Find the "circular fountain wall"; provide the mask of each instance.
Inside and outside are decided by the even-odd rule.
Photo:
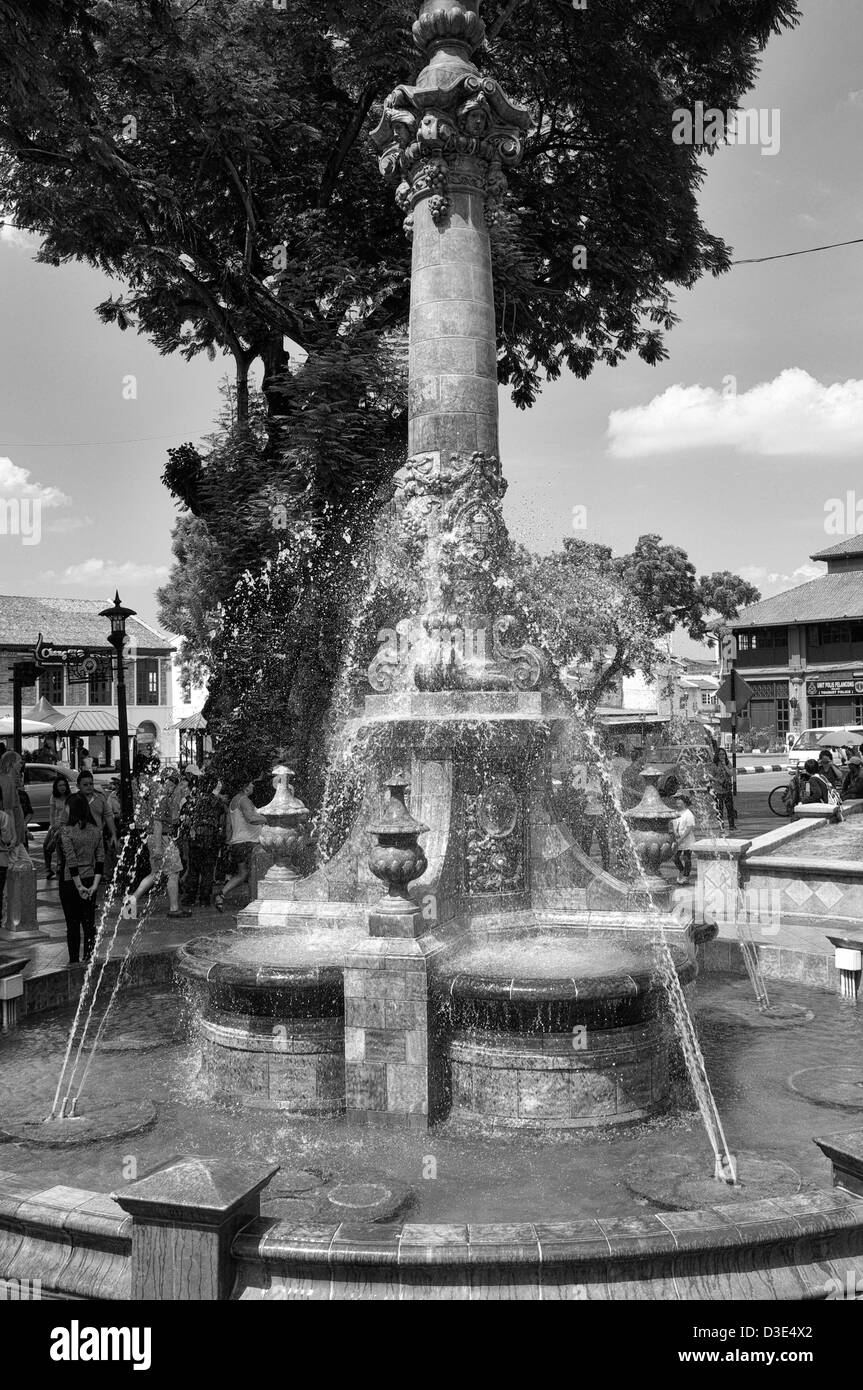
[[[344,948],[337,933],[299,935],[258,929],[231,933],[229,937],[201,938],[187,944],[178,954],[177,971],[188,983],[196,1009],[202,1060],[202,1081],[209,1096],[254,1107],[277,1108],[293,1114],[325,1116],[345,1111],[344,1009],[343,976]]]
[[[622,1124],[646,1118],[665,1107],[668,1097],[668,1061],[673,1032],[649,942],[576,933],[496,933],[461,944],[438,963],[435,974],[442,1034],[452,1088],[452,1117],[466,1121],[486,1120],[505,1127],[580,1128]],[[696,965],[690,948],[675,947],[672,955],[683,987],[695,980]]]

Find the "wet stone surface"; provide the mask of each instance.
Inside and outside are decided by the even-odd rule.
[[[147,1101],[157,1108],[157,1123],[145,1133],[66,1149],[46,1149],[18,1142],[0,1143],[0,1171],[17,1174],[35,1190],[59,1184],[113,1192],[177,1155],[229,1155],[281,1165],[261,1201],[280,1202],[286,1219],[304,1220],[326,1200],[329,1221],[340,1219],[325,1193],[344,1183],[362,1201],[379,1178],[398,1196],[397,1183],[416,1195],[411,1217],[426,1222],[544,1221],[661,1210],[660,1204],[632,1195],[633,1172],[660,1171],[682,1155],[694,1180],[708,1179],[707,1205],[722,1200],[721,1185],[711,1182],[715,1160],[685,1083],[677,1088],[677,1108],[654,1120],[611,1131],[566,1133],[564,1139],[447,1122],[426,1133],[351,1126],[343,1119],[292,1119],[282,1113],[214,1102],[206,1096],[200,1077],[200,1051],[191,1029],[183,1037],[146,1052],[95,1052],[82,1093],[82,1112],[102,1102]],[[804,1026],[747,1027],[758,1008],[738,977],[702,973],[693,990],[693,1010],[715,1098],[732,1152],[789,1166],[804,1184],[830,1188],[830,1164],[812,1141],[814,1135],[859,1127],[860,1109],[847,1106],[849,1093],[856,1099],[854,1062],[863,1056],[863,1012],[832,994],[799,985],[767,981],[772,1003],[798,1005],[813,1014]],[[73,1015],[66,1009],[27,1020],[3,1041],[3,1089],[0,1118],[46,1099],[50,1108]],[[167,1027],[185,1033],[182,995],[168,995],[162,985],[123,996],[111,1031],[123,1036],[164,1008]],[[821,1067],[813,1099],[788,1083],[792,1075]],[[357,1200],[341,1209],[344,1222],[362,1221]],[[736,1018],[722,1006],[731,997],[744,1013]],[[824,1083],[832,1076],[839,1086],[835,1094]],[[702,1204],[697,1194],[686,1206]],[[775,1195],[768,1182],[762,1195]]]
[[[854,1110],[863,1110],[863,1063],[855,1066],[842,1066],[838,1067],[820,1066],[805,1068],[791,1075],[789,1085],[792,1090],[819,1105]]]
[[[707,1206],[726,1205],[772,1197],[794,1195],[803,1190],[814,1190],[811,1184],[805,1184],[799,1172],[790,1164],[778,1159],[768,1159],[751,1152],[733,1154],[737,1167],[738,1184],[733,1185],[717,1180],[708,1172],[696,1170],[690,1154],[671,1154],[663,1156],[660,1163],[634,1164],[627,1179],[627,1186],[635,1198],[661,1210],[692,1210]]]

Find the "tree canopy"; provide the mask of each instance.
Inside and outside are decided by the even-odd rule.
[[[227,354],[233,362],[233,409],[220,441],[204,452],[187,445],[170,456],[164,480],[191,517],[180,521],[173,593],[165,596],[165,614],[178,614],[206,556],[213,604],[223,615],[241,575],[274,561],[283,540],[266,520],[280,504],[296,533],[293,603],[307,645],[289,642],[297,689],[327,691],[352,595],[354,552],[403,454],[405,435],[403,347],[409,300],[409,249],[391,192],[381,182],[367,135],[395,83],[414,80],[422,61],[411,43],[412,0],[68,0],[0,0],[0,171],[4,215],[40,237],[39,259],[52,266],[79,259],[115,277],[118,289],[97,307],[105,323],[146,334],[163,354]],[[477,60],[532,117],[523,164],[511,173],[508,209],[492,230],[500,378],[521,407],[532,404],[543,381],[568,369],[580,378],[633,352],[650,364],[663,359],[674,320],[674,290],[728,268],[729,250],[702,222],[696,198],[704,172],[699,149],[672,141],[673,111],[696,103],[729,112],[752,82],[769,36],[796,22],[797,0],[608,0],[578,10],[567,0],[485,0],[487,40]],[[327,658],[305,618],[311,611],[322,625]],[[249,387],[252,367],[262,375],[259,408]]]
[[[519,550],[512,598],[515,611],[524,614],[530,640],[545,652],[554,671],[576,682],[581,703],[588,712],[596,708],[621,676],[632,676],[637,669],[651,677],[656,667],[661,640],[680,628],[696,641],[707,637],[712,617],[735,618],[739,607],[759,600],[760,591],[729,572],[699,578],[685,551],[652,533],[640,536],[632,552],[615,558],[609,546],[566,537],[561,549],[543,557]]]

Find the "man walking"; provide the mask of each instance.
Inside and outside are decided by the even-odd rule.
[[[188,815],[188,866],[183,888],[182,907],[192,908],[198,903],[203,907],[211,907],[217,862],[220,849],[224,842],[227,812],[225,798],[222,793],[222,784],[206,773],[200,780],[193,795]]]

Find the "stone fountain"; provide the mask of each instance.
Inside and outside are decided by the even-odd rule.
[[[520,161],[529,119],[471,59],[485,34],[477,0],[423,0],[413,37],[428,61],[414,85],[401,84],[387,97],[373,140],[412,237],[408,457],[394,481],[393,518],[406,566],[425,580],[422,612],[394,615],[369,666],[370,692],[362,719],[373,750],[367,795],[351,835],[332,859],[307,878],[271,869],[231,939],[197,940],[182,951],[181,969],[198,993],[207,1083],[214,1094],[305,1113],[345,1110],[355,1122],[422,1127],[454,1110],[540,1125],[589,1125],[644,1116],[665,1103],[668,1039],[642,915],[630,912],[632,886],[597,868],[552,814],[551,737],[572,712],[551,690],[541,653],[516,637],[517,621],[507,610],[509,538],[501,510],[506,487],[499,458],[496,324],[489,229],[507,214],[507,171]],[[693,977],[692,943],[675,918],[663,919],[681,972]],[[666,814],[658,802],[631,815],[647,843],[650,817]],[[265,812],[282,837],[285,807],[277,797]],[[479,966],[470,952],[489,943]],[[378,878],[390,885],[382,903]]]
[[[539,653],[517,640],[504,602],[508,541],[499,506],[504,488],[497,451],[494,316],[487,226],[505,212],[505,168],[517,162],[527,120],[470,61],[483,36],[478,0],[424,0],[414,35],[429,62],[414,86],[399,86],[387,101],[375,139],[414,238],[409,458],[396,483],[396,515],[406,557],[428,581],[422,610],[395,618],[371,664],[364,719],[373,750],[365,803],[347,842],[333,860],[306,878],[297,869],[308,813],[280,763],[263,838],[275,860],[234,933],[188,945],[179,964],[198,1002],[205,1085],[211,1095],[315,1119],[296,1135],[366,1153],[366,1147],[321,1116],[422,1132],[367,1146],[401,1156],[409,1171],[437,1163],[425,1127],[450,1116],[442,1153],[463,1125],[471,1164],[479,1126],[601,1130],[584,1145],[541,1146],[564,1159],[589,1150],[575,1207],[544,1214],[531,1173],[501,1216],[476,1220],[468,1209],[403,1221],[404,1185],[363,1170],[360,1181],[335,1182],[323,1170],[287,1169],[273,1203],[259,1201],[290,1144],[280,1117],[243,1116],[229,1160],[195,1147],[128,1184],[110,1198],[70,1186],[27,1192],[17,1175],[0,1175],[0,1276],[31,1278],[34,1258],[50,1292],[69,1297],[157,1299],[733,1299],[854,1297],[863,1247],[863,1139],[858,1131],[817,1140],[833,1164],[833,1192],[798,1192],[799,1174],[749,1161],[754,1202],[704,1173],[693,1183],[686,1156],[663,1151],[651,1170],[644,1149],[663,1126],[639,1131],[635,1162],[620,1177],[641,1206],[620,1216],[592,1215],[590,1163],[609,1158],[606,1128],[648,1118],[666,1103],[670,1011],[677,1019],[695,969],[690,934],[652,907],[625,911],[640,895],[580,854],[551,812],[549,753],[556,723],[568,715],[548,691]],[[649,773],[643,802],[628,816],[641,867],[654,890],[669,818]],[[33,1126],[82,1128],[74,1107],[63,1122],[39,1120],[3,1134],[26,1144],[46,1142]],[[84,1138],[102,1143],[121,1132],[102,1129],[97,1107]],[[499,1145],[505,1168],[539,1147]],[[842,938],[856,987],[859,960]],[[120,1151],[106,1159],[115,1183]]]

